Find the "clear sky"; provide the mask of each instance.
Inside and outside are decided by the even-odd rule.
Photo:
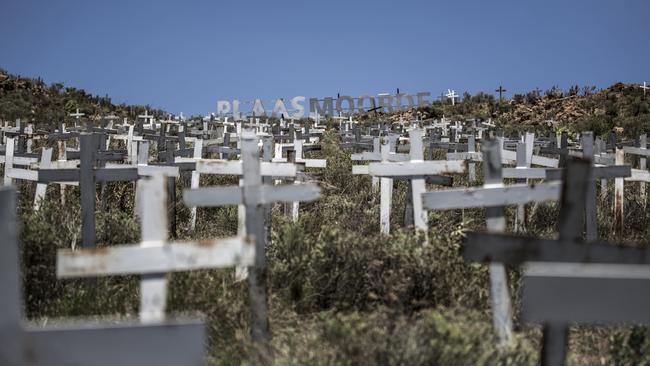
[[[338,93],[355,96],[393,91],[399,87],[402,92],[430,91],[435,97],[448,88],[461,92],[493,91],[502,83],[508,91],[507,95],[558,85],[564,88],[574,84],[604,87],[618,81],[637,83],[650,80],[650,0],[457,1],[353,1],[278,0],[274,1],[106,1],[0,0],[0,66],[11,72],[86,89],[91,93],[111,96],[116,103],[148,104],[174,113],[205,114],[216,110],[216,101],[285,98],[301,95],[308,97],[334,96]]]

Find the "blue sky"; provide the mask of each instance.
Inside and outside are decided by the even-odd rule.
[[[42,76],[46,82],[62,82],[101,95],[108,94],[117,103],[148,104],[174,113],[201,114],[215,111],[217,100],[334,96],[338,93],[355,96],[393,91],[398,87],[404,92],[430,91],[434,96],[449,88],[462,92],[491,91],[503,84],[511,94],[558,85],[565,88],[574,84],[604,87],[618,81],[637,83],[650,80],[650,0],[456,1],[281,1],[51,1],[1,0],[0,5],[0,67],[25,76]]]

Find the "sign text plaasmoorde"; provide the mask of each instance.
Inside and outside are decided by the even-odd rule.
[[[381,111],[388,112],[403,110],[418,106],[423,106],[430,103],[424,98],[431,96],[431,92],[419,92],[415,94],[399,93],[394,95],[380,94],[376,96],[364,95],[355,98],[345,95],[341,95],[336,98],[332,97],[326,97],[322,99],[314,98],[309,98],[309,112],[311,116],[318,115],[322,116],[349,115],[353,113],[364,113],[377,108]],[[256,99],[252,102],[243,103],[238,100],[227,101],[223,100],[217,101],[217,116],[232,116],[236,121],[251,115],[260,116],[268,116],[269,109],[272,117],[279,117],[299,119],[305,117],[306,105],[306,98],[302,96],[297,96],[288,100],[278,99],[272,102],[272,106],[265,106],[261,99]]]

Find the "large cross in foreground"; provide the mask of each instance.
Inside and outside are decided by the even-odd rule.
[[[311,184],[297,185],[285,185],[273,186],[262,183],[261,165],[259,160],[258,141],[255,130],[242,130],[241,147],[243,178],[243,186],[205,187],[184,191],[184,201],[187,206],[210,207],[244,204],[245,208],[246,221],[246,233],[255,237],[255,260],[249,271],[248,279],[251,308],[251,332],[252,340],[261,344],[262,348],[267,349],[270,338],[268,320],[266,277],[267,276],[264,220],[265,212],[265,205],[280,202],[310,201],[320,197],[320,187]]]
[[[135,324],[102,324],[47,327],[43,328],[27,325],[23,318],[19,253],[18,248],[14,189],[9,187],[0,187],[0,281],[0,287],[3,293],[0,297],[0,364],[10,366],[32,365],[37,366],[58,366],[81,365],[102,366],[125,365],[148,365],[157,366],[198,365],[203,364],[204,327],[201,323],[194,321],[179,321],[169,320],[163,323],[147,325]]]
[[[647,310],[650,305],[650,297],[647,292],[650,276],[650,250],[622,248],[610,243],[583,243],[582,238],[583,207],[586,199],[588,185],[593,183],[590,172],[592,164],[588,159],[568,159],[561,197],[562,202],[558,223],[559,239],[543,239],[503,234],[468,233],[463,254],[466,261],[489,263],[497,262],[512,266],[518,266],[527,262],[533,262],[525,268],[523,286],[523,320],[541,322],[545,325],[542,355],[542,365],[563,365],[565,360],[568,324],[575,322],[580,323],[650,322],[650,316]]]
[[[429,192],[422,194],[423,205],[426,210],[442,210],[486,207],[486,222],[488,232],[497,233],[505,232],[506,224],[504,206],[509,205],[520,205],[532,202],[539,202],[559,199],[560,193],[560,183],[544,183],[531,186],[524,184],[504,186],[502,182],[500,144],[497,140],[485,140],[482,145],[483,152],[484,186],[463,189],[441,190]],[[501,343],[504,344],[510,341],[512,337],[512,314],[506,270],[504,264],[491,262],[489,266],[494,327]]]
[[[186,242],[168,243],[166,177],[160,173],[147,180],[142,180],[138,186],[141,223],[141,243],[136,245],[124,245],[86,250],[60,250],[57,256],[57,276],[62,277],[79,277],[138,274],[143,275],[140,288],[141,305],[140,310],[140,320],[148,323],[164,321],[167,293],[167,282],[165,276],[166,272],[228,267],[239,265],[252,265],[254,257],[254,248],[245,238],[240,237],[198,242]]]

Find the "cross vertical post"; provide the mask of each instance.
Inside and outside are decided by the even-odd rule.
[[[93,157],[96,147],[96,141],[92,134],[82,134],[80,137],[80,172],[79,181],[81,205],[82,225],[82,248],[91,248],[95,246],[95,197],[96,193],[95,182],[95,178],[93,170],[93,165],[94,161]]]
[[[508,343],[512,338],[512,307],[510,299],[506,269],[504,264],[495,262],[489,263],[490,288],[493,310],[493,324],[502,345]],[[501,174],[501,168],[500,145],[496,140],[491,139],[482,142],[483,152],[484,182],[485,186],[503,186]],[[486,224],[488,232],[505,232],[506,226],[505,211],[503,206],[489,206],[485,208]]]
[[[202,159],[202,152],[203,140],[198,138],[194,141],[193,154],[193,159]],[[191,189],[195,189],[199,187],[200,181],[200,174],[196,169],[191,172],[191,180],[190,185]],[[196,227],[197,209],[195,206],[190,208],[190,221],[191,229],[194,231]]]
[[[34,209],[39,210],[42,201],[45,197],[46,192],[47,188],[47,183],[37,183],[34,199]],[[43,148],[41,152],[41,157],[39,167],[39,169],[47,168],[51,166],[52,152],[52,148]]]
[[[390,213],[392,197],[393,183],[393,179],[386,177],[380,177],[380,233],[386,235],[390,234]],[[382,162],[388,161],[390,150],[388,140],[384,139],[381,146],[381,154]]]
[[[468,165],[468,179],[470,183],[474,183],[476,180],[476,166],[475,162],[469,160]],[[475,137],[473,131],[472,132],[468,138],[468,150],[467,148],[468,153],[475,153],[476,151],[476,142]]]
[[[267,273],[264,220],[264,211],[261,201],[261,177],[256,135],[254,131],[243,130],[241,138],[243,173],[243,201],[246,212],[246,234],[255,236],[255,255],[254,266],[249,269],[248,281],[251,306],[251,332],[252,340],[266,345],[270,337],[268,319],[268,306],[266,282]]]
[[[176,238],[177,232],[177,225],[176,218],[177,214],[176,201],[176,181],[174,177],[170,176],[167,179],[168,203],[169,216],[172,220],[169,220],[170,229],[170,233],[172,238]],[[174,153],[175,147],[175,143],[169,140],[166,145],[165,160],[168,165],[173,166],[175,162]]]
[[[617,234],[622,235],[624,228],[624,178],[618,176],[615,180],[614,212],[614,230]],[[624,149],[615,148],[615,165],[624,165]]]
[[[590,177],[592,163],[590,159],[593,154],[592,150],[591,155],[585,154],[588,158],[583,161],[570,161],[565,171],[564,182],[562,189],[562,204],[558,221],[559,241],[565,241],[580,242],[582,235],[582,224],[583,216],[581,212],[590,198],[595,202],[595,191],[594,181]],[[544,336],[542,354],[542,365],[563,365],[566,357],[566,347],[568,336],[568,329],[566,324],[551,323],[544,325]],[[590,196],[590,186],[592,190],[593,196]]]
[[[169,321],[152,325],[132,324],[83,324],[78,322],[72,326],[61,325],[42,327],[30,326],[23,320],[22,307],[23,298],[20,283],[19,257],[16,228],[15,193],[14,188],[0,188],[0,230],[3,234],[0,238],[0,286],[3,290],[3,294],[0,298],[0,365],[31,365],[35,366],[56,365],[78,365],[101,366],[135,364],[145,366],[197,365],[202,363],[203,358],[204,326],[196,321],[188,322]]]
[[[498,89],[494,90],[499,93],[499,102],[502,102],[502,97],[503,93],[507,91],[506,89],[505,89],[500,85]]]
[[[646,182],[640,182],[640,193],[644,207],[646,206],[647,199],[646,190]],[[645,133],[639,136],[639,149],[647,149],[647,136]],[[644,155],[639,158],[639,169],[645,171],[647,170],[647,159]]]
[[[9,173],[12,168],[14,157],[15,142],[14,138],[7,138],[6,142],[5,151],[5,155],[4,178],[4,185],[7,186],[11,185],[13,180],[9,175]]]
[[[167,199],[167,192],[165,192],[165,180],[163,175],[155,174],[151,179],[141,180],[137,187],[140,191],[139,212],[141,220],[141,248],[153,247],[166,245],[168,237],[168,229],[166,209]],[[164,274],[156,273],[142,275],[140,286],[140,320],[144,323],[153,323],[163,321],[165,317],[167,290],[167,281]]]
[[[413,177],[410,183],[411,199],[413,207],[413,223],[416,228],[425,232],[425,234],[428,230],[427,215],[428,217],[427,211],[423,209],[422,198],[422,193],[426,193],[426,185],[424,177]],[[423,142],[423,131],[418,128],[410,130],[409,134],[410,138],[410,160],[416,162],[424,161]]]
[[[597,200],[595,182],[590,180],[586,187],[585,208],[585,218],[586,232],[585,237],[587,241],[591,241],[596,240],[598,236],[597,225]],[[593,132],[583,132],[582,137],[583,158],[593,164],[594,150],[594,143]]]

